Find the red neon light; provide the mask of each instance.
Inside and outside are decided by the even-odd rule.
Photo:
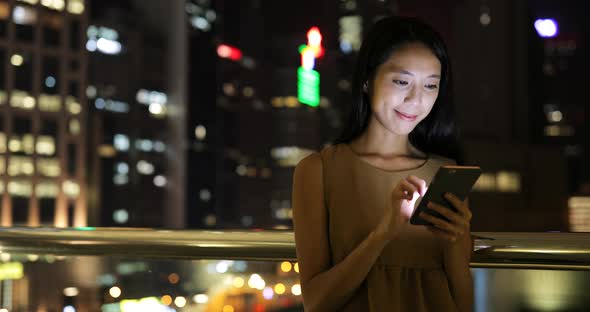
[[[219,57],[231,59],[231,60],[236,61],[240,60],[242,57],[242,52],[238,49],[228,45],[222,44],[220,45],[219,45],[217,49],[217,53]]]

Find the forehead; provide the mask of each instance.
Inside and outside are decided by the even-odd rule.
[[[421,43],[407,43],[395,49],[385,62],[380,66],[382,70],[391,71],[398,71],[403,70],[414,73],[414,72],[422,74],[440,74],[441,70],[441,64],[439,60],[430,48]]]

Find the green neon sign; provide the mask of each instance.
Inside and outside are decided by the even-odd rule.
[[[320,73],[312,69],[307,69],[303,67],[298,67],[298,100],[302,103],[310,106],[315,107],[319,106],[320,100],[320,91],[319,87],[320,83]]]

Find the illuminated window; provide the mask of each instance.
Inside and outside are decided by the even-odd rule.
[[[130,146],[129,137],[123,134],[116,134],[114,137],[114,146],[116,150],[121,151],[128,151]]]
[[[41,94],[39,98],[39,108],[41,111],[54,112],[59,112],[61,109],[61,97],[58,95]]]
[[[68,1],[67,10],[68,12],[74,14],[81,14],[83,13],[85,8],[84,4],[84,0],[70,0]]]
[[[69,180],[68,180],[63,183],[63,191],[66,196],[70,198],[77,198],[80,192],[80,186],[76,182]]]
[[[14,7],[13,12],[13,20],[15,24],[22,25],[32,25],[36,23],[37,19],[37,14],[36,10],[30,7],[18,5]]]
[[[80,122],[76,119],[71,119],[68,124],[69,131],[72,135],[76,135],[80,134]]]
[[[22,151],[22,143],[19,136],[12,136],[9,141],[8,144],[8,149],[13,153],[18,153]]]
[[[67,96],[66,99],[66,106],[69,113],[76,115],[80,113],[82,109],[82,108],[79,102],[72,96]]]
[[[271,150],[271,156],[276,159],[280,166],[286,167],[295,166],[299,163],[299,161],[314,151],[311,150],[293,146],[290,147],[276,147]]]
[[[496,175],[493,173],[482,173],[481,175],[475,184],[473,188],[474,191],[485,192],[492,192],[496,190]]]
[[[7,172],[9,176],[16,176],[21,175],[30,176],[34,174],[34,170],[33,161],[31,157],[12,156],[9,158],[9,162]]]
[[[9,194],[10,194],[16,197],[30,197],[32,193],[32,184],[30,181],[22,180],[13,180],[8,183],[8,189],[7,187]]]
[[[50,156],[55,154],[56,149],[55,144],[55,140],[53,137],[49,136],[38,136],[37,141],[36,150],[37,154],[42,155]]]
[[[569,216],[570,230],[573,232],[590,232],[590,197],[580,196],[572,197],[568,200],[569,212]]]
[[[341,51],[345,53],[349,53],[355,51],[359,51],[361,45],[362,37],[362,18],[359,16],[345,16],[340,18],[339,22],[340,32],[339,36],[340,46]]]
[[[544,128],[545,132],[545,136],[550,136],[554,137],[559,136],[574,136],[575,134],[575,129],[573,126],[567,125],[548,125]]]
[[[153,164],[144,160],[140,160],[139,162],[138,160],[137,166],[136,166],[139,173],[145,175],[150,175],[154,173],[155,169]]]
[[[18,90],[14,90],[11,95],[10,100],[10,105],[15,108],[30,110],[34,108],[36,104],[36,102],[35,98],[31,96],[28,92]]]
[[[118,32],[115,30],[107,27],[90,25],[87,30],[87,34],[88,40],[86,44],[86,49],[91,52],[98,51],[105,54],[109,54],[113,55],[121,53],[122,49],[122,44],[118,40]]]
[[[4,156],[0,156],[0,175],[3,175],[5,172],[5,160]]]
[[[521,187],[520,174],[515,172],[501,171],[497,173],[496,182],[498,191],[503,192],[519,192]]]
[[[53,198],[57,197],[59,190],[57,183],[50,181],[42,181],[36,185],[36,196],[39,198]]]
[[[61,171],[59,160],[60,159],[54,158],[40,158],[38,159],[37,160],[37,171],[42,175],[48,177],[57,177],[60,175]]]
[[[65,0],[41,0],[41,4],[46,7],[50,9],[59,11],[63,11],[65,7]]]
[[[145,105],[148,106],[153,103],[158,103],[163,105],[167,104],[167,98],[168,100],[167,94],[160,92],[151,90],[141,89],[137,92],[136,96],[136,100],[140,103]]]

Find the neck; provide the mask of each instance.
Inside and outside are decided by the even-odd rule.
[[[356,139],[350,143],[351,147],[360,154],[372,154],[386,156],[412,156],[421,154],[418,150],[411,145],[408,135],[399,135],[391,132],[380,125],[376,127],[374,122],[371,122],[366,131]]]

